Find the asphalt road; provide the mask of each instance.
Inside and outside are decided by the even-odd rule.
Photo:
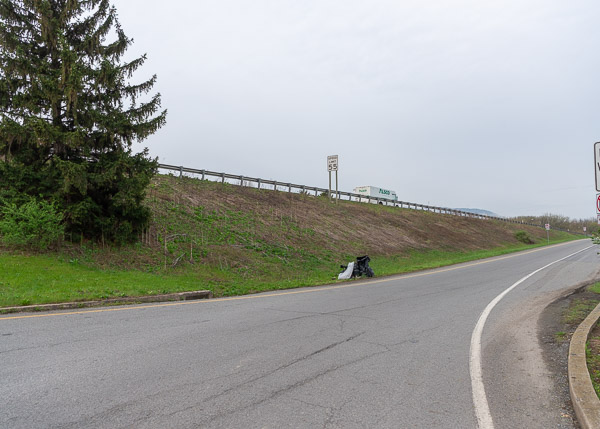
[[[496,296],[533,271],[590,245],[589,239],[436,270],[400,276],[234,298],[34,314],[0,315],[0,427],[5,428],[315,428],[477,428],[470,365],[472,335],[483,310]],[[515,287],[491,311],[481,334],[481,364],[486,401],[495,428],[531,428],[570,427],[539,352],[536,334],[537,315],[559,292],[599,274],[600,262],[596,246],[550,266]]]

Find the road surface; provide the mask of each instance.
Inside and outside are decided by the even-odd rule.
[[[0,427],[5,428],[376,428],[532,428],[573,427],[553,389],[551,378],[542,359],[536,333],[537,318],[543,307],[567,288],[599,275],[600,259],[588,239],[440,269],[399,276],[233,298],[31,314],[0,315]],[[491,301],[524,277],[552,262],[556,262],[517,285],[491,309],[478,339],[473,330]],[[481,352],[477,357],[482,373],[483,398],[474,394],[472,342],[479,341]],[[478,420],[478,401],[487,406],[489,422]]]

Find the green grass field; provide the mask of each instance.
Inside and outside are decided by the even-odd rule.
[[[283,265],[277,256],[263,257],[262,270],[254,271],[226,265],[216,266],[199,263],[186,265],[177,269],[158,270],[151,272],[136,270],[100,269],[86,262],[55,254],[37,255],[2,253],[0,257],[0,307],[4,307],[139,296],[197,290],[211,290],[215,296],[231,296],[258,292],[324,284],[336,282],[340,264],[349,262],[353,257],[331,257],[329,262],[314,258],[289,257]],[[494,249],[468,252],[449,252],[439,251],[411,252],[409,256],[385,257],[373,257],[370,264],[377,276],[405,273],[480,259],[538,247],[539,245],[514,245]],[[555,243],[567,240],[563,238]]]

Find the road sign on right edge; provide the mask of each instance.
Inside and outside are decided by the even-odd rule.
[[[600,142],[596,142],[594,145],[594,155],[595,173],[596,191],[600,192]]]

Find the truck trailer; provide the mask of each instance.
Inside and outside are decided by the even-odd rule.
[[[353,189],[353,193],[361,195],[357,201],[366,201],[377,202],[377,200],[382,200],[397,203],[398,199],[396,192],[394,191],[372,186],[361,186]]]

